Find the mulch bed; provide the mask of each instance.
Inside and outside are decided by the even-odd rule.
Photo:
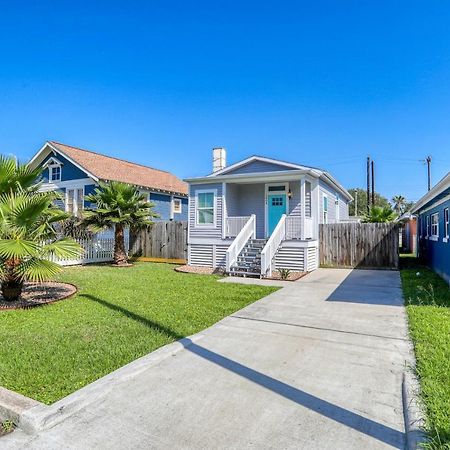
[[[207,274],[209,275],[214,274],[218,274],[222,275],[224,274],[224,270],[219,268],[215,268],[202,266],[194,266],[184,265],[182,266],[176,267],[174,270],[178,272],[186,273],[201,274]]]
[[[5,301],[0,293],[0,310],[19,309],[35,307],[51,303],[68,298],[77,292],[77,288],[73,285],[67,283],[49,282],[42,283],[25,283],[22,294],[19,300],[14,302]]]
[[[207,274],[209,275],[213,274],[217,274],[224,275],[224,270],[219,268],[215,268],[203,266],[194,266],[184,265],[175,268],[174,270],[178,272],[198,274]],[[297,272],[295,271],[290,273],[288,277],[285,281],[295,281],[307,275],[307,272]],[[270,280],[282,280],[282,279],[277,271],[274,271],[271,278],[263,278]]]
[[[295,281],[307,275],[309,273],[307,272],[298,272],[294,271],[296,272],[290,272],[290,273],[287,279],[283,280],[284,281]],[[263,279],[276,280],[282,280],[282,279],[277,271],[274,271],[271,277],[265,278]]]

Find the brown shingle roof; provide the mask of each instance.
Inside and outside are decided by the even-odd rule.
[[[74,161],[87,171],[99,179],[113,181],[119,181],[139,186],[186,195],[188,191],[187,184],[169,172],[160,170],[108,156],[49,140],[49,144]]]

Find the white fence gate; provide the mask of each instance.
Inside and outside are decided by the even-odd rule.
[[[114,242],[114,237],[94,237],[90,239],[81,239],[75,240],[83,247],[83,252],[78,259],[52,258],[52,261],[56,262],[62,266],[66,266],[84,264],[99,262],[107,262],[113,260]],[[125,247],[128,252],[129,249],[129,236],[126,234],[125,241]]]

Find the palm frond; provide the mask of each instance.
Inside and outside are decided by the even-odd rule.
[[[61,266],[51,261],[41,258],[33,258],[28,260],[23,261],[17,266],[16,271],[22,280],[27,280],[35,282],[42,282],[49,279],[53,277],[57,274],[62,270]]]

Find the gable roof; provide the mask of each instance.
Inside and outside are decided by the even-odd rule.
[[[47,147],[61,154],[96,180],[114,181],[118,181],[138,186],[156,190],[179,194],[186,195],[188,191],[187,184],[177,177],[169,172],[145,166],[135,163],[101,154],[91,151],[53,141],[48,141],[44,146],[30,161],[30,165],[36,164],[40,155],[44,152]]]
[[[305,166],[291,163],[271,158],[255,155],[253,155],[245,159],[237,162],[218,171],[212,173],[207,176],[213,177],[219,175],[223,175],[243,166],[244,166],[256,161],[266,162],[267,163],[285,167],[287,170],[292,169],[298,169],[302,170],[309,169],[316,169],[314,168]]]
[[[250,176],[267,178],[269,176],[280,176],[283,174],[289,175],[294,173],[301,174],[308,174],[316,178],[320,178],[326,183],[334,188],[350,201],[354,199],[351,195],[332,175],[325,171],[317,168],[283,161],[256,155],[254,155],[235,163],[220,170],[210,174],[205,177],[187,179],[188,182],[204,182],[211,181],[214,179],[226,181],[228,179],[235,178],[237,179]],[[228,173],[236,169],[255,162],[255,161],[259,161],[284,167],[286,169],[275,172],[259,172],[243,174],[232,174]]]
[[[417,212],[428,204],[434,201],[439,201],[449,195],[450,185],[450,172],[448,172],[436,185],[414,204],[411,210],[412,214]]]

